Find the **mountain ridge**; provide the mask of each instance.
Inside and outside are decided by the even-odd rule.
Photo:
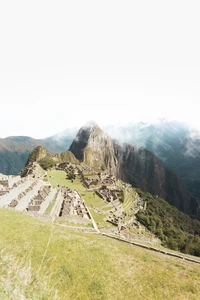
[[[171,204],[175,206],[180,210],[190,215],[194,215],[198,214],[199,208],[199,203],[197,199],[191,195],[185,186],[174,172],[168,168],[166,168],[160,159],[156,157],[153,153],[145,149],[128,144],[123,144],[111,139],[106,133],[102,131],[98,125],[93,123],[89,125],[81,127],[76,136],[69,149],[78,160],[82,163],[90,167],[108,171],[109,173],[114,175],[118,178],[133,185],[135,187],[139,188],[156,196],[163,198]]]
[[[199,179],[200,171],[200,152],[198,152],[198,138],[195,132],[190,138],[188,127],[178,122],[163,122],[157,125],[147,124],[140,124],[137,126],[143,134],[138,134],[138,130],[133,129],[133,127],[125,128],[121,128],[121,134],[119,127],[112,128],[112,131],[115,130],[122,136],[124,141],[132,139],[137,147],[141,146],[141,141],[143,141],[142,146],[153,153],[161,159],[165,166],[175,171],[193,195],[199,197],[200,195],[200,183]],[[43,145],[48,150],[50,154],[61,153],[67,149],[72,143],[76,130],[75,129],[62,132],[43,140],[38,140],[27,137],[8,137],[4,139],[0,139],[0,172],[6,174],[18,174],[25,165],[31,151],[38,145]],[[189,150],[185,147],[191,144],[195,147],[195,151],[192,152],[193,157],[184,155]],[[90,150],[87,150],[88,162],[91,156]],[[116,162],[112,164],[115,169]],[[114,134],[110,136],[114,139],[115,135]],[[185,136],[187,138],[185,144],[184,142]],[[109,134],[109,129],[105,131]],[[113,158],[113,154],[109,156]],[[194,138],[196,135],[196,141]]]

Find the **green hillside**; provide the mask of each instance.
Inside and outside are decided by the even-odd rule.
[[[195,219],[190,218],[189,216],[179,211],[173,206],[169,205],[165,200],[155,197],[148,193],[142,192],[141,190],[137,189],[138,194],[146,201],[147,205],[146,210],[140,211],[137,213],[137,217],[140,222],[153,233],[157,235],[160,239],[165,247],[169,247],[169,248],[193,255],[200,256],[200,221]]]
[[[199,265],[136,247],[92,233],[88,234],[59,226],[47,221],[36,219],[25,214],[5,209],[0,209],[0,247],[1,251],[0,262],[0,299],[101,299],[182,299],[199,299],[200,295],[199,279],[200,275]]]

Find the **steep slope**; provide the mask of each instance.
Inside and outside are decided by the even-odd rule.
[[[97,124],[91,123],[81,128],[78,133],[70,148],[73,154],[84,163],[92,167],[101,168],[105,168],[112,174],[122,180],[132,184],[134,186],[163,198],[184,212],[191,215],[197,215],[199,208],[199,203],[197,199],[191,195],[185,186],[173,171],[165,167],[161,161],[151,152],[142,148],[138,148],[129,144],[121,144],[115,140],[111,140],[98,126]]]
[[[166,120],[162,120],[155,124],[138,123],[138,124],[127,126],[106,127],[105,129],[112,138],[118,139],[122,142],[130,143],[147,149],[152,152],[163,161],[166,167],[173,169],[185,184],[190,191],[195,196],[200,197],[200,134],[197,130],[191,129],[186,124],[179,122],[167,122]]]
[[[116,174],[116,166],[117,162],[115,158],[113,145],[112,141],[105,132],[102,131],[98,125],[94,122],[89,122],[79,130],[72,144],[69,149],[75,156],[78,159],[83,162],[87,165],[94,168],[98,168],[103,170],[107,169],[111,174]]]
[[[191,215],[195,214],[199,209],[199,205],[197,199],[191,195],[184,184],[180,180],[176,174],[170,169],[165,167],[161,161],[151,152],[145,149],[136,147],[129,144],[125,144],[121,145],[115,141],[114,144],[115,152],[120,168],[118,175],[119,178],[127,182],[131,183],[134,187],[138,187],[144,191],[149,192],[152,194],[162,198],[169,202],[171,204],[175,206],[180,210],[186,213]]]
[[[76,164],[80,163],[76,158],[72,152],[70,151],[65,151],[61,153],[57,153],[54,157],[56,160],[56,162],[61,163],[72,162],[70,163]]]
[[[41,146],[37,146],[30,154],[26,163],[25,167],[20,171],[20,175],[23,177],[24,177],[29,174],[32,174],[35,169],[39,167],[39,172],[40,174],[42,170],[39,165],[34,164],[37,162],[41,162],[40,164],[45,170],[45,166],[52,166],[55,164],[52,157],[49,153],[45,148]]]
[[[34,162],[37,162],[42,159],[46,157],[51,157],[51,156],[47,150],[43,147],[41,146],[36,147],[32,152],[31,152],[27,161],[26,164],[27,165]]]
[[[139,195],[146,203],[146,210],[140,210],[136,215],[138,220],[147,228],[152,232],[157,235],[162,242],[163,245],[168,247],[172,249],[178,250],[185,253],[189,253],[196,256],[200,256],[200,221],[191,218],[187,215],[179,211],[173,206],[169,205],[167,202],[162,199],[153,196],[148,193],[145,193],[137,189]]]

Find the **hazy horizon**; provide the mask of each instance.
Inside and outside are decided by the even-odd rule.
[[[176,0],[165,3],[157,0],[140,2],[128,1],[124,2],[110,1],[102,1],[98,3],[93,1],[81,1],[71,2],[61,1],[55,4],[47,0],[30,2],[20,0],[1,3],[0,23],[4,29],[1,33],[0,66],[0,94],[1,104],[0,137],[24,135],[39,138],[44,138],[74,126],[80,127],[89,120],[94,120],[101,126],[118,123],[137,122],[151,122],[160,118],[182,121],[200,130],[199,106],[200,92],[199,86],[200,78],[200,44],[198,40],[198,29],[200,25],[200,20],[198,14],[198,1],[188,3]]]
[[[33,136],[29,134],[27,135],[20,134],[16,135],[9,135],[4,137],[0,136],[0,138],[5,138],[21,136],[25,136],[30,137],[36,139],[44,139],[49,137],[53,137],[54,135],[58,138],[61,137],[66,134],[68,136],[73,136],[75,132],[76,132],[82,127],[83,127],[92,121],[93,122],[97,123],[98,126],[103,130],[108,130],[109,132],[113,132],[115,137],[116,137],[118,130],[120,131],[120,128],[126,128],[126,127],[130,129],[131,126],[143,125],[144,123],[144,126],[153,125],[158,125],[164,123],[171,123],[177,122],[181,125],[185,126],[189,129],[198,131],[200,136],[200,131],[196,128],[192,126],[185,122],[174,120],[168,120],[164,118],[158,118],[160,119],[156,119],[154,122],[140,121],[136,122],[132,121],[123,122],[119,122],[107,124],[102,124],[93,119],[87,121],[79,125],[75,126],[70,126],[66,128],[60,130],[56,132],[53,131],[50,135],[46,136]],[[120,140],[123,140],[123,135],[122,137],[120,132],[120,136]],[[129,134],[130,136],[130,131]]]

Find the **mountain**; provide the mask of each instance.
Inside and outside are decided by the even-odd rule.
[[[33,149],[40,145],[46,148],[48,152],[53,155],[59,152],[62,152],[68,149],[76,133],[76,129],[75,128],[69,129],[50,137],[43,139],[35,139],[30,137],[24,136],[20,136],[8,137],[0,140],[0,173],[6,174],[8,175],[12,174],[14,175],[19,173],[24,167],[30,154]]]
[[[37,146],[36,148],[31,151],[28,158],[25,166],[20,172],[21,177],[24,177],[30,174],[40,175],[43,174],[42,169],[46,170],[50,168],[55,166],[55,163],[60,164],[68,162],[75,164],[81,163],[75,158],[75,157],[72,152],[68,151],[65,151],[61,153],[58,153],[53,156],[42,146]]]
[[[6,174],[17,174],[23,169],[30,153],[33,149],[39,145],[43,146],[52,155],[57,153],[57,161],[63,161],[60,155],[70,147],[70,152],[61,155],[66,158],[72,151],[74,155],[73,159],[82,160],[85,164],[89,164],[93,167],[110,170],[109,172],[125,180],[167,200],[175,204],[178,208],[191,213],[195,213],[198,209],[198,203],[195,199],[200,197],[200,140],[198,132],[190,130],[187,125],[177,122],[167,122],[163,120],[155,125],[149,124],[141,123],[127,127],[119,126],[105,128],[109,136],[93,122],[87,124],[80,129],[75,139],[76,129],[67,130],[45,139],[35,139],[28,137],[9,137],[4,139],[0,139],[0,172]],[[179,178],[186,184],[187,190],[182,183],[177,189],[170,191],[171,181],[174,185],[180,182]],[[152,178],[150,174],[157,174],[156,165],[159,165],[159,174]],[[157,161],[147,150],[154,153],[160,159]],[[114,141],[108,137],[117,138],[120,142]],[[170,175],[174,173],[168,169],[172,169],[178,176]],[[187,189],[192,193],[193,197],[188,193]],[[128,144],[133,144],[137,146],[129,146]],[[132,161],[131,166],[127,161]],[[147,182],[145,175],[147,171]],[[148,150],[141,149],[142,147]]]
[[[174,170],[190,191],[195,197],[200,197],[200,133],[196,130],[192,129],[187,125],[183,123],[175,121],[169,122],[165,120],[160,120],[160,122],[153,124],[139,123],[127,126],[109,126],[104,129],[112,138],[118,139],[122,142],[127,142],[146,149],[152,152],[161,159],[165,166]]]
[[[84,164],[94,168],[106,169],[118,178],[133,185],[145,191],[162,198],[178,208],[180,210],[190,215],[196,215],[199,209],[199,203],[197,199],[191,195],[187,188],[173,171],[166,167],[164,165],[160,159],[156,157],[153,153],[145,149],[134,146],[130,144],[122,144],[116,140],[112,140],[106,133],[102,131],[96,123],[87,124],[79,130],[72,144],[69,149],[75,156],[78,159]]]
[[[89,122],[83,126],[78,132],[76,136],[69,149],[75,156],[76,158],[93,168],[96,168],[104,170],[106,169],[112,174],[116,174],[116,164],[117,162],[115,158],[114,150],[112,141],[106,133],[102,130],[100,128],[95,122]]]

